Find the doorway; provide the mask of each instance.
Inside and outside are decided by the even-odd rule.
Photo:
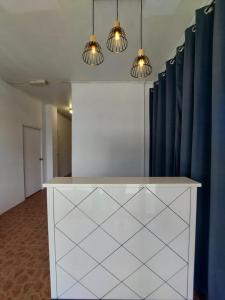
[[[26,126],[23,126],[23,146],[24,152],[23,150],[24,158],[24,181],[25,193],[25,197],[28,197],[40,190],[42,186],[42,169],[41,146],[41,133],[40,129]]]
[[[58,176],[61,177],[67,176],[71,176],[72,162],[72,125],[71,118],[62,114],[62,113],[58,112],[57,117],[57,144],[58,166]]]

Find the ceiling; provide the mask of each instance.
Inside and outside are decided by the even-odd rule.
[[[130,67],[139,47],[140,18],[139,20],[140,0],[119,0],[119,17],[122,26],[126,31],[128,39],[128,49],[122,54],[112,54],[107,50],[105,45],[107,35],[115,18],[116,10],[116,0],[95,0],[95,29],[98,40],[102,46],[105,59],[103,64],[97,67],[89,67],[82,62],[81,55],[84,46],[88,39],[91,32],[91,14],[92,0],[0,0],[0,77],[9,82],[24,82],[36,79],[46,79],[53,83],[46,87],[38,88],[23,84],[20,88],[48,103],[66,103],[70,96],[70,85],[65,82],[82,81],[126,81],[133,80],[129,75]],[[153,73],[147,80],[154,80],[180,39],[184,31],[189,25],[194,16],[195,9],[210,1],[200,0],[143,0],[143,43],[146,53],[152,61]]]

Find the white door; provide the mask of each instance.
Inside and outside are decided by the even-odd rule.
[[[42,167],[41,148],[41,137],[40,130],[38,129],[28,127],[24,126],[23,128],[24,144],[24,166],[25,188],[25,196],[27,197],[31,195],[40,190],[42,185],[41,178]]]

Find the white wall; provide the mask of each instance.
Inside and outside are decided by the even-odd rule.
[[[71,144],[72,140],[72,134],[71,130],[72,128],[71,119],[65,116],[58,112],[57,117],[57,128],[58,156],[58,176],[62,177],[71,174],[71,167],[72,161],[71,157],[72,153],[71,154],[72,146]]]
[[[58,175],[57,166],[57,112],[57,107],[52,105],[44,105],[43,108],[43,144],[44,154],[43,152],[44,160],[44,180],[45,182],[50,180],[54,177]]]
[[[42,104],[26,94],[12,87],[0,80],[0,214],[24,200],[24,182],[23,159],[23,132],[22,127],[25,125],[40,128],[42,127]]]
[[[112,82],[108,83],[104,82],[92,83],[74,83],[72,86],[73,115],[72,130],[72,172],[73,176],[143,176],[148,174],[148,163],[149,131],[148,126],[149,122],[148,118],[149,114],[148,103],[148,90],[151,83],[144,84],[143,82]]]

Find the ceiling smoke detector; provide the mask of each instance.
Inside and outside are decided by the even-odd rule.
[[[29,81],[29,84],[33,86],[39,86],[37,87],[45,86],[49,85],[49,81],[40,79],[41,80],[33,80]]]

